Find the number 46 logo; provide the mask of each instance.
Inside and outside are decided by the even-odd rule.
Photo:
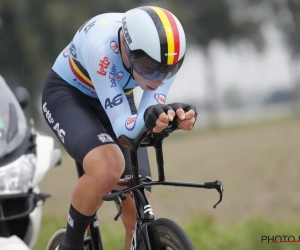
[[[123,99],[122,94],[117,94],[119,95],[116,95],[111,101],[108,97],[105,101],[105,109],[109,108],[107,107],[114,108],[112,107],[116,106],[120,105],[123,101]]]

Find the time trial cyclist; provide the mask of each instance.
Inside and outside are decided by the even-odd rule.
[[[169,11],[159,7],[149,6],[145,6],[132,9],[124,13],[109,13],[97,15],[84,23],[78,30],[70,43],[62,51],[58,56],[45,82],[42,97],[42,109],[46,121],[61,142],[66,151],[74,160],[82,165],[85,173],[77,182],[72,192],[65,239],[57,246],[56,250],[83,250],[83,240],[85,231],[90,221],[103,202],[102,196],[112,191],[115,187],[120,178],[129,178],[131,174],[130,158],[128,149],[120,145],[118,139],[120,135],[125,135],[131,138],[135,138],[144,125],[150,130],[157,133],[162,131],[172,119],[177,119],[179,128],[183,130],[192,130],[197,114],[194,106],[181,103],[165,104],[168,92],[184,60],[186,49],[186,40],[184,30],[178,19]],[[123,205],[123,212],[121,216],[126,232],[126,239],[124,249],[128,250],[135,226],[135,209],[132,198],[128,196]],[[139,148],[138,153],[138,159],[140,167],[139,174],[143,176],[151,176],[147,152],[145,148]],[[144,91],[137,110],[134,103],[133,89],[138,86]],[[185,113],[186,108],[190,109]]]

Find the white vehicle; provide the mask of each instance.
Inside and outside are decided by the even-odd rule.
[[[25,117],[23,110],[27,105],[29,101],[29,95],[25,88],[19,87],[13,93],[0,75],[0,241],[17,237],[24,242],[25,249],[31,249],[36,242],[38,235],[42,217],[42,208],[44,202],[51,194],[41,192],[38,185],[45,176],[49,169],[60,163],[61,155],[61,151],[52,137],[41,133],[35,130],[33,125],[29,125]],[[1,243],[1,250],[11,249],[8,247],[3,249]]]

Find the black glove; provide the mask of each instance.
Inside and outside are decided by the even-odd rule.
[[[182,103],[171,103],[173,104],[168,104],[168,106],[172,107],[172,108],[175,112],[176,114],[176,110],[181,108],[186,112],[188,112],[190,110],[194,110],[195,114],[195,121],[196,123],[197,115],[196,107],[193,105]],[[177,118],[177,117],[178,116],[174,117]]]
[[[162,104],[157,104],[155,105],[150,106],[145,110],[144,115],[145,127],[150,130],[151,130],[156,126],[156,122],[158,119],[160,115],[160,114],[164,113],[168,114],[168,110],[172,110],[172,108],[170,106]]]

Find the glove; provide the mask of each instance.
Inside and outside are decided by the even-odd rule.
[[[161,114],[164,113],[168,114],[168,110],[172,110],[172,107],[162,104],[158,104],[150,106],[145,110],[144,115],[145,127],[150,130],[151,130],[156,126],[156,122]]]
[[[182,103],[171,103],[173,104],[168,104],[168,106],[172,107],[172,108],[175,112],[176,114],[176,110],[181,108],[182,109],[186,112],[188,112],[190,110],[194,110],[195,114],[195,122],[197,118],[197,114],[196,107],[193,105]]]

